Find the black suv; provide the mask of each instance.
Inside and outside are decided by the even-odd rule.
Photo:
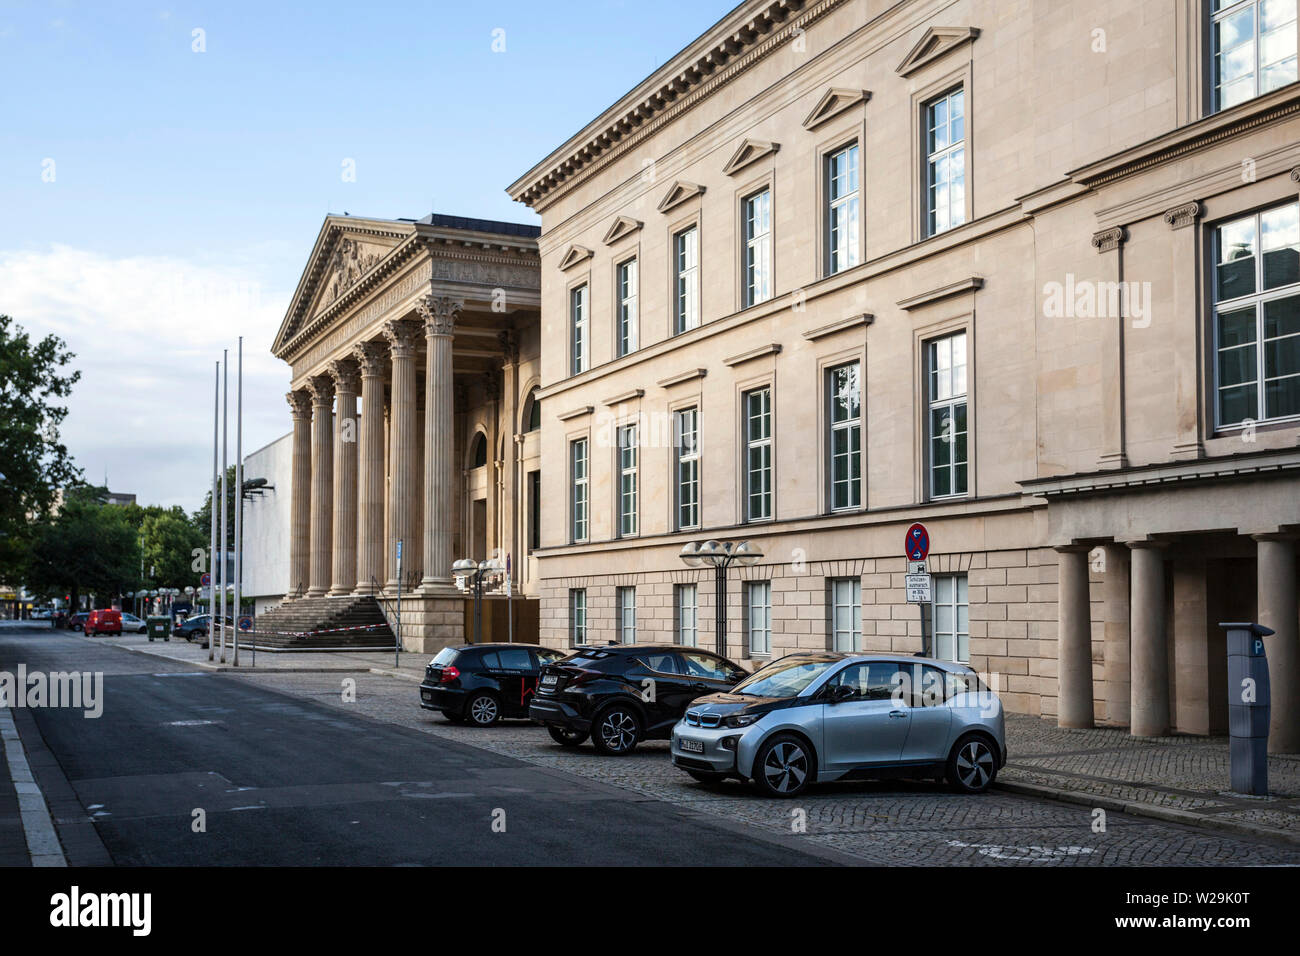
[[[529,700],[537,690],[540,666],[564,658],[562,652],[531,644],[492,643],[443,648],[428,664],[420,688],[420,703],[424,709],[439,711],[452,722],[468,721],[477,726],[490,727],[502,718],[528,718]]]
[[[603,755],[629,754],[642,739],[667,739],[690,702],[701,696],[726,690],[749,674],[735,663],[704,650],[683,646],[610,644],[586,647],[559,662],[542,666],[540,683],[529,710],[529,717],[545,725],[554,740],[565,746],[578,746],[590,736],[595,749]]]

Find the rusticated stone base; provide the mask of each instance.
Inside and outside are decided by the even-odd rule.
[[[428,596],[417,593],[411,595],[403,594],[401,606],[401,630],[403,649],[411,652],[432,654],[445,647],[466,643],[464,600],[457,592],[453,591],[447,595]]]

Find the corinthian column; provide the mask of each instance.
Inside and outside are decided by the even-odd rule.
[[[390,523],[388,543],[390,573],[387,588],[396,588],[398,581],[397,565],[394,557],[397,540],[404,541],[404,549],[413,547],[411,515],[416,499],[416,489],[419,476],[415,466],[416,392],[415,356],[419,333],[419,323],[409,320],[391,320],[385,324],[384,333],[389,342],[392,362],[391,435],[392,469],[390,483]],[[403,564],[408,566],[407,555],[403,554]]]
[[[319,597],[325,595],[330,587],[332,539],[333,455],[333,381],[326,375],[309,379],[308,388],[312,396],[313,417],[312,430],[312,445],[309,585],[307,597]]]
[[[333,509],[333,560],[330,596],[350,595],[356,585],[357,511],[358,490],[357,485],[357,393],[360,385],[358,365],[351,358],[329,362],[329,374],[334,383],[336,396],[336,424],[334,440]]]
[[[287,598],[303,597],[309,583],[310,513],[311,478],[312,474],[311,395],[305,390],[290,391],[286,397],[290,405],[293,420],[291,510],[289,576]]]
[[[424,518],[422,591],[451,584],[452,543],[454,531],[453,486],[456,471],[453,460],[454,434],[454,406],[452,350],[456,317],[463,307],[463,301],[449,297],[428,295],[416,305],[423,322],[427,342],[424,462]]]
[[[356,576],[357,582],[355,593],[359,595],[374,594],[378,583],[384,581],[384,512],[385,472],[384,449],[385,444],[383,379],[386,351],[384,344],[378,341],[359,343],[353,354],[360,367],[364,417],[361,421],[360,459],[358,489],[359,509]]]

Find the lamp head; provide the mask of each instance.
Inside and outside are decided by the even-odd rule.
[[[700,547],[700,542],[690,542],[683,546],[679,556],[683,562],[689,567],[699,567],[704,563],[699,555]]]
[[[748,567],[756,565],[764,556],[762,550],[748,541],[743,541],[734,547],[732,554],[735,561],[741,565]]]

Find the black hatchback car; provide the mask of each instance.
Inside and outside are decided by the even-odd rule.
[[[541,679],[529,709],[529,717],[545,725],[553,739],[564,746],[578,746],[590,736],[597,751],[605,755],[623,755],[631,752],[641,740],[666,739],[691,702],[700,696],[725,691],[749,674],[737,664],[710,652],[691,647],[668,645],[608,645],[587,646],[561,661],[541,667]]]
[[[562,652],[531,644],[492,643],[443,648],[428,664],[420,689],[420,703],[424,709],[439,711],[452,722],[467,721],[477,726],[490,727],[502,718],[528,718],[529,701],[536,691],[541,666],[564,658]]]

